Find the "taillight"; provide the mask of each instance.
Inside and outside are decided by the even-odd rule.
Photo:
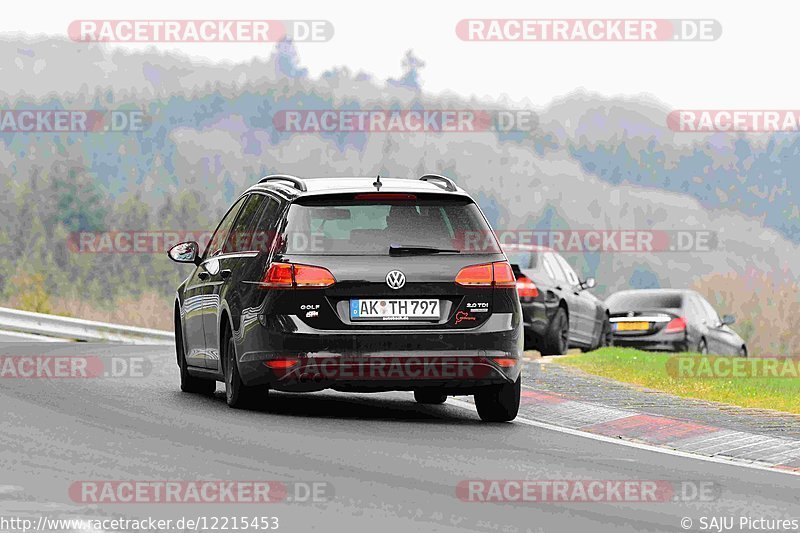
[[[262,286],[272,288],[292,288],[293,284],[293,265],[285,263],[272,263],[269,268],[262,282]]]
[[[667,333],[681,332],[686,330],[686,320],[682,317],[678,317],[671,320],[667,325],[665,329]]]
[[[538,289],[533,281],[525,276],[522,276],[516,280],[516,286],[518,294],[520,298],[533,298],[537,297],[539,293]]]
[[[518,363],[518,359],[508,358],[496,357],[491,359],[499,366],[506,368],[513,367]]]
[[[512,267],[505,261],[493,263],[494,277],[494,285],[497,287],[516,287],[516,279]]]
[[[462,268],[456,276],[455,281],[457,284],[465,286],[491,286],[493,279],[493,274],[492,263],[487,263],[489,264],[474,265]]]
[[[514,287],[516,282],[512,269],[508,263],[504,261],[482,264],[465,267],[460,270],[455,279],[456,283],[463,286],[474,287],[486,287],[490,286],[503,287]]]
[[[336,282],[333,276],[326,268],[304,265],[294,265],[294,278],[295,284],[298,288],[315,287],[327,287],[332,285]]]
[[[300,288],[322,288],[330,286],[335,283],[335,279],[328,269],[321,267],[306,265],[286,263],[272,263],[266,273],[262,281],[261,286],[267,288],[283,289]]]

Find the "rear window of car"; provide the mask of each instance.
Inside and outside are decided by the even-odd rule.
[[[683,297],[681,294],[671,293],[653,293],[631,292],[624,292],[611,295],[606,300],[606,305],[612,313],[618,312],[633,311],[656,309],[679,309],[682,307]]]
[[[309,255],[389,255],[390,245],[409,247],[426,247],[471,254],[495,254],[500,252],[496,239],[477,206],[470,199],[439,195],[406,195],[405,199],[393,199],[388,192],[382,197],[369,194],[302,199],[290,206],[280,248],[283,253]]]

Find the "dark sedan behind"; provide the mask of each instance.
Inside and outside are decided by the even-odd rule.
[[[588,291],[596,285],[593,278],[581,280],[566,260],[553,249],[533,245],[507,244],[502,247],[512,266],[517,280],[517,289],[523,313],[525,342],[525,348],[537,350],[544,355],[564,355],[571,346],[590,351],[610,344],[611,338],[611,328],[605,304]]]
[[[643,290],[625,290],[613,294],[605,300],[609,309],[615,346],[633,347],[645,350],[680,352],[686,351],[724,355],[748,356],[745,341],[729,326],[736,320],[730,315],[720,317],[708,301],[695,291],[671,289],[647,289]]]

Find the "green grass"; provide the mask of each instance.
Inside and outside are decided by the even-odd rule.
[[[735,377],[708,377],[714,366],[702,365],[719,359],[724,369],[733,364],[751,365],[754,360],[741,358],[709,358],[699,359],[699,354],[672,354],[640,351],[635,349],[610,347],[593,352],[559,358],[555,362],[580,369],[588,373],[669,393],[679,396],[726,403],[742,407],[763,408],[800,414],[800,377],[751,377],[738,371]],[[800,362],[796,358],[793,362],[794,368],[800,368]],[[777,368],[784,368],[782,361]]]

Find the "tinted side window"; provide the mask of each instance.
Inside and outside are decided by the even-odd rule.
[[[566,275],[568,281],[573,285],[577,285],[580,283],[577,275],[572,268],[563,257],[555,253],[554,256],[563,270]]]
[[[223,247],[223,253],[230,253],[250,251],[253,238],[250,229],[253,223],[253,219],[260,214],[266,200],[265,196],[258,194],[251,194],[247,199],[230,231]]]
[[[230,229],[233,224],[238,213],[246,197],[243,197],[237,201],[223,218],[214,233],[204,253],[204,259],[222,253],[222,248],[226,240]]]
[[[688,319],[692,322],[699,322],[704,318],[703,313],[701,307],[694,296],[689,296],[684,299],[685,312]]]
[[[707,324],[710,326],[716,326],[720,323],[720,319],[717,313],[708,301],[701,297],[698,298],[704,310],[704,314],[707,320]]]
[[[281,204],[272,197],[265,198],[264,207],[261,211],[257,220],[251,225],[254,241],[252,249],[261,251],[265,251],[269,250],[276,235],[278,223],[280,222],[280,210]]]

